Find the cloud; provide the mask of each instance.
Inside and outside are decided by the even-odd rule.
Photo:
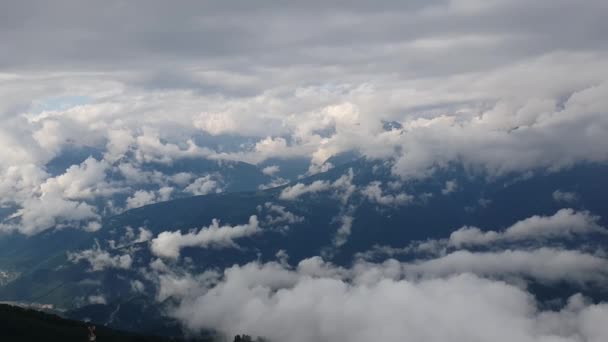
[[[194,195],[205,195],[211,193],[218,193],[222,191],[220,184],[217,180],[212,179],[212,175],[206,175],[206,176],[198,178],[192,183],[187,186],[183,191],[190,193]]]
[[[67,226],[80,227],[90,230],[95,230],[99,226],[100,216],[96,207],[88,202],[94,198],[110,196],[118,190],[105,181],[105,172],[108,166],[104,161],[99,161],[93,158],[88,158],[80,164],[71,166],[63,173],[51,178],[46,172],[33,165],[9,167],[6,171],[4,181],[0,181],[0,194],[6,191],[6,197],[1,202],[6,205],[15,205],[19,208],[10,216],[8,223],[0,225],[0,230],[15,230],[28,235],[35,234],[55,226],[63,227]]]
[[[88,296],[87,299],[89,304],[103,304],[103,305],[107,304],[107,300],[106,300],[105,296],[101,295],[90,295],[92,296]]]
[[[61,175],[47,179],[44,183],[40,185],[40,190],[42,194],[56,193],[60,194],[67,199],[91,199],[97,196],[108,196],[117,190],[111,189],[111,185],[105,182],[106,177],[105,172],[109,165],[104,161],[99,161],[91,157],[89,157],[79,165],[72,165]]]
[[[342,204],[346,204],[356,189],[356,186],[352,183],[354,176],[354,172],[351,167],[347,172],[334,181],[332,182],[324,180],[316,180],[309,184],[300,183],[284,188],[280,193],[279,198],[285,200],[295,200],[301,196],[306,194],[322,192],[330,190],[335,190],[334,196],[341,200]]]
[[[262,172],[266,175],[271,176],[280,171],[280,167],[277,165],[270,165],[272,166],[268,166],[262,169]]]
[[[140,294],[145,292],[145,287],[144,283],[138,280],[133,280],[130,282],[131,286],[131,291],[135,293]]]
[[[606,229],[598,225],[599,217],[591,215],[589,212],[585,211],[578,212],[572,209],[562,209],[551,216],[533,216],[517,222],[501,232],[493,231],[483,231],[476,227],[463,227],[452,233],[449,238],[448,244],[456,247],[480,245],[487,245],[503,241],[507,242],[511,242],[523,240],[543,240],[556,237],[567,238],[572,236],[593,233],[608,234]]]
[[[456,180],[450,180],[445,182],[445,186],[444,187],[441,191],[442,194],[445,195],[449,194],[457,190],[458,188],[458,184]]]
[[[325,191],[330,188],[330,183],[327,181],[316,180],[309,184],[299,183],[292,186],[287,187],[283,189],[279,197],[280,199],[287,200],[294,200],[301,196],[305,194],[311,193],[315,193]]]
[[[526,276],[542,282],[551,283],[562,281],[568,281],[578,283],[605,283],[608,279],[608,274],[605,270],[608,262],[605,258],[575,251],[569,251],[541,248],[533,251],[508,250],[497,252],[484,252],[456,251],[441,257],[404,266],[407,273],[416,273],[422,276],[446,276],[451,274],[472,273],[482,276],[502,278]]]
[[[552,194],[553,199],[557,202],[561,202],[570,203],[578,201],[579,197],[577,193],[558,190],[555,190]]]
[[[91,205],[81,202],[65,200],[56,196],[46,196],[42,198],[33,198],[21,202],[22,207],[9,217],[8,223],[4,223],[0,224],[0,230],[9,231],[17,231],[26,235],[31,235],[39,233],[52,227],[82,227],[89,230],[94,231],[100,228],[100,216],[96,213],[96,208]]]
[[[397,195],[384,194],[381,187],[382,183],[379,181],[373,181],[363,189],[362,188],[361,192],[369,201],[383,205],[390,206],[396,206],[408,204],[414,200],[413,196],[405,193],[395,194]]]
[[[581,250],[543,247],[520,249],[509,248],[486,251],[449,250],[469,245],[464,241],[481,241],[463,239],[449,245],[450,239],[419,241],[405,247],[376,247],[368,253],[359,254],[350,268],[332,264],[319,257],[304,259],[293,268],[286,262],[287,256],[284,250],[277,253],[277,262],[252,262],[227,268],[223,271],[197,275],[172,273],[163,268],[156,272],[170,272],[162,284],[158,279],[158,292],[162,301],[171,296],[178,302],[171,314],[191,330],[212,329],[231,337],[237,333],[264,336],[272,340],[291,341],[329,340],[334,341],[366,341],[373,337],[385,340],[466,341],[474,340],[523,341],[600,341],[606,332],[601,322],[608,317],[608,306],[604,303],[593,304],[578,294],[571,296],[565,306],[555,311],[545,310],[526,286],[531,282],[554,286],[566,284],[579,289],[602,287],[608,284],[608,260],[604,251],[586,252]],[[594,234],[605,230],[597,224],[599,218],[587,212],[563,209],[550,216],[534,216],[524,219],[480,242],[486,247],[504,241],[543,240],[550,237],[567,237],[573,234]],[[353,218],[346,213],[340,221],[345,228],[340,228],[333,243],[346,240]],[[384,258],[405,255],[414,256],[406,261]],[[380,259],[379,263],[365,260]],[[433,320],[432,326],[423,323]]]
[[[605,303],[589,304],[576,295],[570,298],[568,305],[558,311],[543,311],[525,289],[500,281],[484,278],[468,273],[451,276],[416,279],[403,278],[398,262],[390,261],[380,264],[359,264],[347,270],[309,259],[301,262],[297,269],[293,270],[277,263],[262,264],[255,262],[226,269],[217,282],[213,282],[206,287],[180,294],[180,304],[172,314],[191,330],[212,329],[229,336],[244,332],[254,336],[264,336],[275,341],[368,341],[372,339],[387,341],[462,341],[481,340],[504,341],[601,341],[608,331],[602,323],[608,316],[608,307]],[[310,263],[316,265],[313,272],[305,270]],[[569,277],[564,270],[562,276]]]
[[[304,217],[296,215],[289,211],[284,207],[270,202],[266,202],[263,206],[258,206],[258,211],[262,212],[264,209],[267,213],[264,219],[264,224],[269,226],[285,224],[286,225],[300,223],[304,222]]]
[[[102,250],[97,242],[93,249],[91,249],[74,252],[68,252],[68,260],[74,263],[79,263],[82,259],[90,264],[90,271],[101,271],[112,268],[121,269],[130,269],[132,265],[133,261],[132,257],[128,254],[118,255],[111,255],[108,251]]]
[[[146,205],[169,200],[174,189],[170,187],[161,187],[158,191],[154,191],[138,190],[131,196],[126,200],[126,208],[129,209],[145,206]]]
[[[161,257],[173,259],[179,258],[180,250],[185,247],[196,247],[205,248],[212,247],[219,248],[236,247],[235,239],[250,236],[261,232],[257,216],[253,215],[249,219],[248,223],[241,225],[231,226],[227,225],[221,226],[218,220],[215,218],[210,226],[202,228],[197,231],[192,231],[184,235],[179,231],[170,232],[166,231],[161,233],[151,241],[151,250],[153,254]]]
[[[111,249],[118,249],[129,248],[130,250],[134,250],[138,248],[133,245],[141,244],[149,241],[153,238],[153,233],[145,227],[139,227],[137,231],[130,226],[126,226],[124,235],[120,237],[119,241],[113,240],[109,240],[107,241]]]
[[[347,241],[351,233],[352,228],[352,224],[354,220],[354,216],[344,215],[339,220],[341,224],[339,228],[336,233],[336,235],[334,238],[334,245],[337,247],[344,245]]]

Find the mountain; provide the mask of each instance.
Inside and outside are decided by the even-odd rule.
[[[357,254],[372,250],[375,246],[404,247],[414,241],[445,238],[462,226],[474,226],[484,230],[499,230],[534,215],[550,216],[565,207],[599,216],[598,224],[608,227],[608,210],[604,194],[608,192],[608,165],[584,164],[553,172],[542,171],[491,178],[457,166],[437,171],[432,178],[403,182],[391,175],[390,164],[358,158],[327,171],[280,187],[263,190],[229,192],[182,198],[133,209],[104,220],[102,229],[92,234],[70,229],[65,229],[29,237],[11,236],[0,239],[0,269],[12,275],[0,289],[0,299],[51,304],[73,318],[93,318],[103,324],[128,330],[161,333],[174,331],[175,325],[164,318],[171,304],[155,297],[155,283],[143,272],[157,257],[150,249],[148,240],[138,242],[134,236],[141,226],[154,237],[165,231],[181,231],[184,235],[190,230],[209,226],[214,219],[231,226],[247,223],[252,214],[258,217],[263,232],[238,238],[238,248],[219,248],[184,247],[176,262],[194,272],[224,268],[254,260],[266,261],[276,260],[278,252],[288,255],[290,264],[294,265],[305,258],[320,255],[338,265],[349,266]],[[70,254],[90,250],[114,256],[132,255],[130,267],[109,267],[97,270],[84,259],[69,258]],[[560,285],[552,288],[533,283],[537,297],[549,300],[557,295],[574,293],[575,289]],[[606,289],[588,288],[582,291],[593,298],[608,298]],[[604,236],[587,243],[599,245],[608,242]],[[347,217],[351,224],[346,231],[342,228]],[[134,284],[141,284],[142,291],[134,291]],[[573,240],[560,242],[564,244],[582,242]],[[411,256],[403,255],[394,257],[406,260]],[[131,317],[143,317],[140,322]]]
[[[28,341],[86,341],[88,334],[88,327],[89,323],[75,320],[65,319],[53,314],[18,307],[4,304],[0,304],[0,335],[3,341],[7,342]],[[148,341],[152,342],[173,341],[190,341],[195,342],[211,341],[211,338],[207,339],[200,338],[195,340],[153,336],[115,330],[101,326],[96,326],[96,334],[99,341],[125,342]]]

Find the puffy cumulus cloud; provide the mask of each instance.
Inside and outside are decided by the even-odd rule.
[[[72,165],[62,174],[52,177],[41,168],[32,164],[19,166],[10,166],[4,170],[5,177],[0,183],[1,204],[7,206],[13,206],[18,208],[0,227],[1,230],[17,231],[28,235],[35,234],[55,226],[62,227],[68,226],[82,227],[88,230],[98,230],[100,223],[100,216],[96,207],[88,201],[98,197],[110,196],[119,190],[105,181],[107,164],[92,158],[88,158],[79,165]]]
[[[202,228],[198,231],[194,231],[184,234],[180,231],[171,232],[167,231],[161,233],[151,241],[151,252],[159,257],[178,259],[181,249],[185,247],[198,247],[203,248],[214,247],[219,248],[236,247],[237,245],[234,240],[240,238],[250,236],[261,232],[257,216],[253,215],[249,218],[249,222],[245,224],[232,226],[226,225],[220,227],[220,222],[215,218],[210,226]]]
[[[149,241],[152,237],[153,235],[151,231],[143,227],[139,227],[139,233],[136,237],[132,235],[127,235],[127,239],[133,236],[133,243],[141,243]]]
[[[369,201],[383,205],[390,206],[396,206],[408,204],[414,200],[414,196],[404,193],[400,193],[395,195],[387,194],[383,194],[383,191],[381,187],[382,183],[378,181],[374,181],[361,190],[361,192]]]
[[[154,203],[169,200],[174,189],[171,187],[161,187],[158,191],[154,191],[138,190],[131,196],[126,200],[126,208],[128,209],[135,208]]]
[[[101,249],[101,248],[97,242],[94,247],[91,249],[68,253],[68,260],[74,263],[85,261],[90,264],[90,271],[102,271],[109,268],[124,269],[130,269],[132,265],[133,261],[132,257],[128,254],[118,255],[113,255],[109,252]]]
[[[37,187],[40,184],[49,176],[45,171],[33,164],[26,164],[28,165],[16,166],[10,166],[3,170],[2,177],[0,177],[0,204],[3,206],[7,206],[16,202],[17,203],[32,197],[36,193]]]
[[[449,245],[457,247],[480,245],[488,245],[499,242],[512,242],[522,240],[541,240],[558,237],[563,238],[567,238],[576,235],[582,235],[591,233],[608,234],[608,230],[602,227],[597,223],[599,217],[591,215],[588,211],[582,211],[578,212],[572,209],[562,209],[551,216],[533,216],[517,222],[503,231],[483,231],[476,227],[463,227],[451,233],[448,242]]]
[[[206,176],[198,178],[193,182],[184,188],[184,192],[188,192],[194,195],[205,195],[211,193],[218,193],[222,191],[221,186],[218,180],[214,179],[211,175],[206,175]]]
[[[272,176],[276,173],[280,171],[280,167],[277,165],[269,165],[271,166],[264,167],[262,170],[262,171],[265,175]]]
[[[534,111],[535,117],[528,123],[520,123],[510,116],[510,111],[499,103],[491,110],[468,119],[461,119],[454,115],[444,116],[431,119],[415,119],[405,124],[404,147],[393,168],[393,172],[407,178],[428,176],[436,167],[444,167],[452,161],[460,160],[470,167],[482,170],[492,175],[503,174],[509,172],[520,172],[536,168],[545,168],[554,170],[570,166],[579,161],[597,162],[605,160],[606,156],[601,147],[584,150],[582,146],[595,143],[604,146],[607,142],[602,139],[596,139],[596,135],[606,127],[606,118],[600,114],[607,103],[599,94],[608,88],[608,83],[602,82],[598,85],[594,85],[574,92],[563,105],[554,100],[555,109],[548,113]],[[569,130],[583,132],[580,136],[563,138]]]
[[[113,188],[106,181],[106,171],[109,165],[103,160],[99,161],[91,157],[89,157],[79,165],[72,165],[62,174],[58,176],[46,179],[46,181],[40,185],[40,192],[44,195],[52,193],[56,193],[67,199],[90,199],[100,196],[105,197],[118,190]]]
[[[32,235],[53,227],[81,227],[91,231],[96,231],[101,227],[100,222],[100,217],[97,212],[95,207],[86,203],[67,200],[57,196],[46,196],[42,198],[31,198],[20,203],[21,207],[4,222],[0,224],[0,230],[5,231],[16,231],[28,235]]]
[[[405,278],[399,263],[393,260],[380,264],[361,263],[346,270],[313,258],[302,261],[295,270],[274,262],[263,264],[255,262],[226,269],[217,281],[193,291],[178,293],[179,304],[172,314],[191,330],[214,329],[228,336],[244,332],[251,335],[264,336],[274,341],[368,341],[374,339],[386,341],[467,341],[475,340],[512,341],[602,341],[608,332],[603,322],[608,316],[608,304],[589,304],[579,295],[572,296],[567,305],[559,311],[542,311],[528,291],[515,285],[466,273],[451,276],[414,279]],[[562,271],[562,277],[568,277],[568,272]]]

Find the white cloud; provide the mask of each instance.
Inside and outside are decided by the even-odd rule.
[[[145,206],[146,205],[169,200],[174,189],[171,187],[161,187],[158,191],[154,191],[138,190],[131,196],[126,200],[126,208],[129,209]]]
[[[97,242],[93,249],[91,249],[68,253],[68,258],[71,262],[76,263],[83,260],[89,263],[92,271],[102,271],[109,268],[126,269],[130,269],[132,265],[133,261],[132,257],[128,254],[118,255],[112,255],[107,251],[101,249]]]
[[[336,233],[336,235],[334,238],[334,245],[337,247],[344,245],[347,241],[351,233],[352,226],[353,220],[354,222],[354,217],[349,215],[345,215],[340,218],[340,226]]]
[[[383,205],[390,206],[396,206],[408,204],[414,200],[414,196],[404,193],[400,193],[395,195],[387,194],[383,194],[383,191],[381,187],[382,183],[378,181],[373,181],[363,189],[362,188],[361,192],[369,201]]]
[[[207,176],[197,178],[194,182],[190,184],[185,188],[184,187],[184,192],[190,193],[194,195],[206,195],[210,193],[218,193],[222,191],[220,184],[217,180],[213,179],[212,175],[205,175]]]
[[[572,209],[562,209],[551,216],[533,216],[517,222],[501,232],[493,231],[483,231],[476,227],[463,227],[459,229],[451,234],[448,243],[453,246],[459,247],[470,245],[486,245],[502,241],[511,242],[520,240],[531,239],[542,240],[557,237],[570,237],[574,235],[593,233],[608,234],[608,230],[598,225],[599,218],[585,211],[578,212]]]
[[[42,194],[61,194],[64,199],[91,199],[98,196],[107,196],[116,191],[105,181],[106,177],[105,172],[109,165],[104,161],[99,161],[90,157],[79,165],[72,165],[62,174],[56,177],[49,178],[39,186]]]
[[[277,165],[273,165],[262,168],[262,171],[265,175],[272,176],[276,173],[280,171],[280,167]]]
[[[601,342],[608,332],[602,322],[608,318],[608,307],[605,303],[591,304],[582,302],[579,296],[572,296],[569,304],[560,311],[542,311],[526,290],[510,284],[469,274],[411,280],[404,279],[398,262],[388,261],[383,264],[358,264],[348,271],[309,259],[301,262],[296,271],[276,263],[259,264],[255,262],[226,269],[220,281],[195,290],[176,294],[182,300],[173,314],[190,329],[215,329],[229,337],[244,332],[250,335],[267,337],[271,340],[296,342],[303,341],[456,341],[558,341],[571,342],[586,341]],[[309,263],[315,264],[313,273],[304,270]],[[567,272],[561,271],[562,276],[568,277]]]
[[[106,197],[114,194],[117,190],[105,181],[105,171],[108,166],[104,161],[88,158],[79,165],[72,165],[62,174],[52,177],[34,165],[16,166],[9,167],[5,172],[5,177],[0,183],[0,195],[6,194],[0,202],[6,205],[15,205],[19,208],[10,216],[10,222],[1,225],[0,230],[15,230],[28,235],[35,234],[53,227],[81,227],[94,232],[99,225],[100,217],[96,207],[86,201],[99,197]]]
[[[283,189],[279,197],[280,199],[287,200],[294,200],[301,196],[305,194],[321,192],[330,189],[330,183],[327,181],[316,180],[309,184],[298,183],[292,186],[287,187]]]
[[[151,247],[152,253],[160,257],[176,259],[179,258],[180,250],[185,247],[198,247],[203,248],[214,247],[219,248],[236,247],[235,239],[250,236],[261,232],[258,221],[257,216],[253,215],[249,219],[247,224],[232,226],[227,225],[221,226],[218,220],[214,219],[211,225],[183,235],[180,231],[171,232],[167,231],[160,233],[157,237],[152,240]]]
[[[351,167],[346,173],[333,182],[322,180],[316,180],[309,184],[300,183],[284,188],[278,198],[285,200],[295,200],[301,196],[306,194],[322,192],[330,190],[335,190],[335,196],[341,200],[342,204],[346,204],[351,196],[356,191],[356,186],[351,183],[354,177],[354,172]]]
[[[461,250],[453,252],[435,259],[404,265],[405,271],[407,273],[433,277],[443,277],[451,274],[472,273],[482,276],[504,278],[525,276],[543,282],[568,281],[578,283],[594,282],[603,283],[608,282],[608,261],[604,258],[576,251],[560,250],[544,248],[530,251],[510,250],[495,252],[473,252]]]
[[[22,207],[9,217],[10,221],[7,223],[0,224],[0,230],[15,231],[28,235],[33,235],[53,227],[90,227],[92,231],[99,227],[100,216],[96,212],[96,208],[86,203],[74,201],[65,200],[60,197],[50,195],[40,198],[31,198],[20,203]]]

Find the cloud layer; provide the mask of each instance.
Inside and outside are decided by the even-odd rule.
[[[570,297],[569,304],[559,311],[542,311],[526,291],[513,285],[468,274],[418,280],[403,279],[398,262],[358,265],[349,271],[311,259],[302,261],[296,270],[287,269],[276,263],[259,264],[253,263],[226,269],[220,282],[199,294],[190,292],[183,300],[174,314],[191,329],[217,329],[229,336],[240,332],[267,337],[277,341],[368,341],[373,338],[388,341],[461,341],[482,340],[505,341],[601,341],[608,332],[600,322],[608,317],[608,308],[605,304],[589,305],[579,296]]]

